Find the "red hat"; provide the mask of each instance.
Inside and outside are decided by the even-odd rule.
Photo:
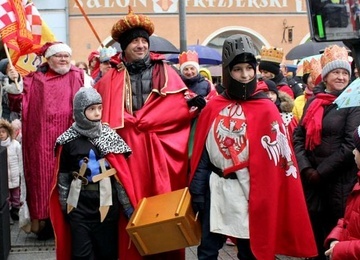
[[[100,56],[100,55],[99,51],[95,50],[96,51],[93,51],[89,54],[88,59],[89,65],[90,63],[93,59],[94,58],[99,58]]]
[[[38,54],[39,55],[41,55],[47,59],[48,58],[59,52],[66,52],[70,54],[68,55],[72,55],[72,51],[70,47],[66,44],[61,42],[48,42],[43,45]]]
[[[193,51],[189,50],[189,51],[181,53],[179,56],[180,72],[183,73],[183,70],[186,66],[190,65],[194,66],[197,70],[199,73],[199,68],[200,70],[198,55],[196,51]]]

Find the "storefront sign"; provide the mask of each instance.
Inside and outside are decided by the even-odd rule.
[[[83,7],[86,13],[94,15],[113,14],[127,13],[128,7],[130,4],[136,13],[177,14],[178,10],[179,1],[185,1],[186,10],[187,14],[217,14],[250,13],[302,13],[306,12],[306,7],[305,0],[78,0]],[[81,13],[75,1],[74,0],[70,0],[70,15],[77,15]]]

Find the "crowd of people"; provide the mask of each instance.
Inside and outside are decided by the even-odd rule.
[[[359,208],[360,107],[340,108],[333,102],[346,88],[352,80],[355,67],[350,64],[347,49],[334,45],[327,47],[320,60],[313,59],[303,63],[302,82],[287,77],[282,65],[284,51],[276,47],[262,47],[259,60],[251,38],[237,33],[225,39],[222,51],[222,77],[221,88],[215,87],[209,69],[200,66],[197,52],[187,51],[179,54],[178,68],[165,60],[165,55],[151,52],[149,38],[156,28],[148,16],[134,13],[130,8],[129,13],[114,24],[111,31],[112,38],[121,45],[121,53],[111,46],[90,52],[87,62],[71,63],[72,50],[67,44],[60,42],[48,42],[37,52],[47,60],[34,71],[22,77],[6,59],[0,61],[1,91],[2,103],[0,107],[0,144],[7,149],[8,163],[10,224],[19,220],[25,232],[34,232],[41,241],[55,237],[57,259],[185,259],[185,249],[160,253],[149,257],[141,256],[125,229],[128,222],[141,199],[189,187],[192,209],[198,216],[202,233],[197,252],[199,259],[216,259],[225,241],[230,238],[237,250],[237,257],[243,260],[254,259],[271,260],[278,254],[311,259],[358,259],[360,255],[360,233],[357,227]],[[31,217],[25,220],[24,211]]]

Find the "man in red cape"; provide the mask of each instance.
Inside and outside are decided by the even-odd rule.
[[[147,16],[137,15],[129,8],[129,14],[114,25],[112,31],[112,38],[119,42],[123,52],[120,57],[120,62],[117,67],[109,70],[94,86],[102,96],[103,102],[103,122],[109,124],[125,141],[129,145],[133,152],[132,156],[127,160],[130,169],[131,183],[133,190],[133,197],[129,194],[135,206],[142,198],[161,194],[186,187],[188,178],[187,151],[187,146],[190,128],[191,115],[189,111],[189,106],[195,105],[185,100],[184,94],[187,89],[176,71],[162,60],[165,56],[149,53],[149,37],[153,32],[154,26]],[[132,243],[129,249],[129,237],[125,230],[126,221],[121,221],[122,231],[120,235],[121,247],[120,259],[143,259]],[[185,249],[151,256],[154,259],[185,259]],[[123,186],[129,186],[125,182]]]
[[[191,176],[190,189],[194,210],[200,212],[202,227],[202,240],[198,250],[198,259],[217,259],[218,251],[222,246],[227,236],[237,237],[238,259],[250,259],[273,260],[276,254],[300,257],[314,257],[317,253],[294,154],[285,132],[282,120],[276,107],[261,91],[257,90],[257,80],[255,75],[256,61],[254,49],[249,37],[242,35],[234,35],[225,40],[223,51],[223,79],[226,90],[223,95],[212,98],[199,116],[191,164]],[[241,76],[235,78],[236,73]]]

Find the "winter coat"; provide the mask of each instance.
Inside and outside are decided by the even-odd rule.
[[[331,241],[336,240],[341,242],[337,243],[333,249],[332,260],[340,260],[344,259],[351,260],[355,260],[360,259],[360,225],[359,227],[360,219],[360,184],[357,183],[348,198],[344,218],[339,219],[337,225],[331,232],[326,239],[325,243],[325,247],[329,248]]]
[[[194,77],[189,79],[182,75],[181,76],[182,79],[185,84],[191,92],[186,94],[190,96],[188,97],[191,98],[195,95],[199,95],[203,96],[206,100],[210,100],[213,97],[217,95],[217,92],[213,84],[207,79],[200,74],[199,74]]]
[[[7,140],[1,142],[1,145],[6,147],[7,148],[7,152],[8,174],[8,183],[9,189],[11,189],[16,188],[20,186],[20,177],[22,173],[23,175],[23,166],[22,153],[21,146],[19,142],[13,139],[8,138]]]
[[[306,182],[303,183],[305,194],[307,198],[308,206],[310,212],[316,212],[329,210],[329,217],[335,221],[343,216],[347,197],[356,181],[357,168],[353,158],[352,152],[354,148],[353,137],[353,132],[360,124],[360,107],[344,108],[338,109],[337,104],[332,104],[324,108],[322,123],[321,143],[311,151],[305,148],[306,131],[301,120],[294,133],[294,148],[300,171],[302,174],[304,169],[311,167],[318,171],[321,177],[321,183],[316,187]],[[324,92],[325,88],[322,84],[314,90],[314,95],[320,92]],[[304,109],[304,116],[309,105],[316,97],[312,97],[308,101]]]
[[[18,87],[16,86],[14,82],[10,80],[10,79],[0,72],[1,83],[0,84],[0,113],[0,117],[5,118],[10,121],[10,117],[11,109],[9,106],[8,93],[11,94],[19,94],[23,92],[23,82],[22,77],[20,77],[20,81],[18,83]]]

